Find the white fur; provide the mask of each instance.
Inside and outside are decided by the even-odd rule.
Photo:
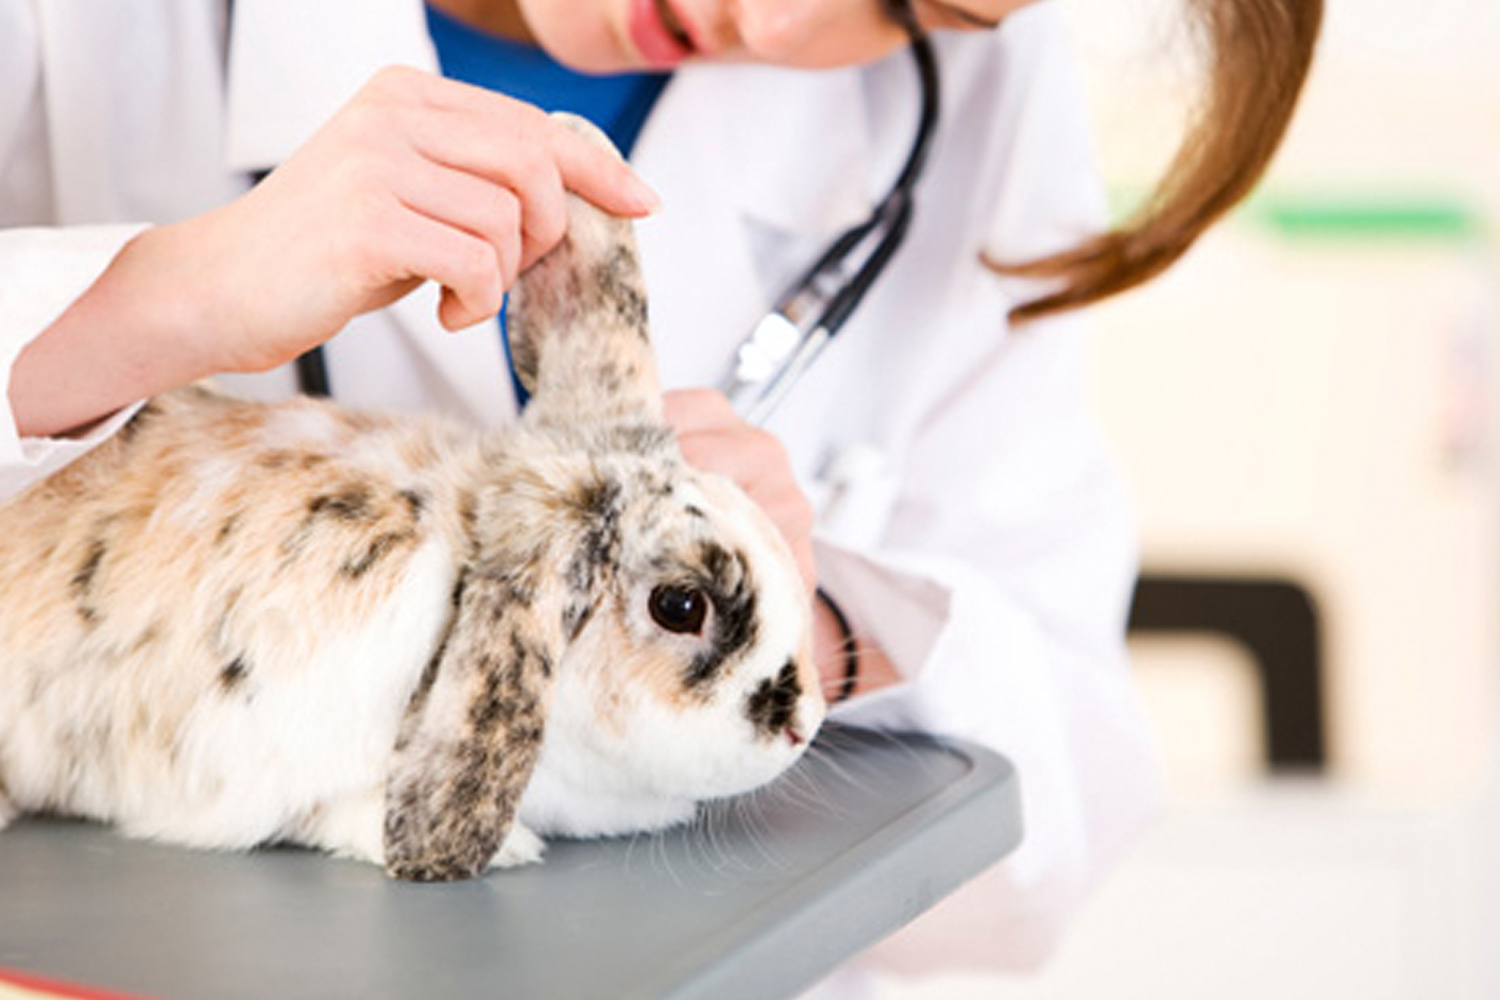
[[[255,830],[256,839],[263,839],[304,809],[339,793],[382,785],[404,706],[431,649],[435,647],[451,610],[447,597],[454,575],[452,557],[436,540],[415,553],[398,586],[380,609],[358,629],[326,635],[310,664],[269,662],[255,667],[285,681],[257,690],[248,705],[235,705],[236,699],[206,699],[190,721],[183,751],[184,771],[190,783],[233,790],[187,821],[201,824],[209,841],[274,823],[273,828]]]
[[[88,815],[113,816],[133,835],[205,846],[249,847],[279,835],[316,806],[381,788],[405,703],[448,618],[453,561],[445,546],[434,540],[413,555],[401,581],[377,613],[358,628],[323,635],[311,662],[300,662],[295,645],[259,652],[244,696],[200,698],[180,731],[171,761],[132,754],[110,755],[99,773],[79,784],[70,803],[49,803],[49,789],[64,787],[53,726],[41,721],[67,716],[62,704],[40,705],[12,720],[6,741],[10,793],[20,804],[57,805]],[[109,693],[59,685],[58,699],[75,699],[74,712],[84,719],[122,718],[127,714],[108,705]],[[367,812],[374,829],[345,839],[364,845],[380,843],[379,810]],[[138,692],[114,692],[122,705]]]
[[[579,669],[571,660],[608,658],[611,651],[583,642],[569,654],[559,672],[543,752],[521,804],[520,819],[543,834],[594,836],[664,828],[692,817],[699,801],[734,795],[765,784],[795,762],[821,723],[825,708],[821,696],[803,696],[793,725],[805,741],[799,745],[786,738],[766,740],[744,714],[745,702],[762,681],[775,677],[789,657],[805,652],[806,592],[781,539],[755,527],[765,524],[741,493],[710,477],[704,477],[706,489],[691,501],[717,513],[715,536],[730,539],[746,553],[759,583],[757,590],[759,633],[751,650],[714,684],[705,703],[687,707],[665,704],[644,690],[629,691],[628,700],[601,725],[601,673]],[[624,615],[643,617],[644,593],[631,594]],[[637,621],[639,630],[654,628],[648,622]]]

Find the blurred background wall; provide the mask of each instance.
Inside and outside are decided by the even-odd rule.
[[[1159,824],[1090,906],[1054,966],[1033,979],[961,978],[888,986],[888,1000],[1003,998],[1317,998],[1495,1000],[1500,994],[1500,734],[1500,378],[1500,4],[1492,0],[1330,0],[1324,44],[1291,140],[1259,193],[1158,284],[1097,311],[1100,333],[1092,377],[1099,418],[1137,499],[1146,576],[1132,648],[1169,773],[1171,801]],[[1100,162],[1122,206],[1157,176],[1179,127],[1192,67],[1161,53],[1184,50],[1174,0],[1061,0],[1073,23],[1098,119]]]

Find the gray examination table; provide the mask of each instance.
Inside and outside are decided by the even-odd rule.
[[[830,727],[807,762],[770,789],[716,809],[695,828],[605,842],[553,842],[544,864],[442,886],[397,884],[372,867],[295,849],[219,854],[131,842],[91,824],[29,818],[0,833],[0,968],[161,1000],[722,1000],[787,998],[916,915],[1014,848],[1022,836],[1017,776],[1006,760],[968,745]]]

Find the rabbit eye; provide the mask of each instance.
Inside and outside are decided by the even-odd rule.
[[[670,585],[659,585],[650,593],[649,610],[652,618],[657,625],[669,632],[680,634],[701,632],[709,603],[702,591],[695,588]]]

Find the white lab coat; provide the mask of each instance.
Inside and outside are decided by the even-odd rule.
[[[1027,841],[1011,859],[883,949],[885,961],[915,969],[953,963],[1027,965],[1045,952],[1065,916],[1151,812],[1157,792],[1147,737],[1128,676],[1121,635],[1134,558],[1126,505],[1087,413],[1081,387],[1084,340],[1076,317],[1010,333],[1005,311],[1024,290],[980,268],[980,249],[1018,258],[1074,240],[1103,215],[1085,137],[1085,122],[1056,12],[1045,3],[1013,16],[1001,32],[941,39],[945,112],[908,243],[854,319],[768,426],[783,438],[811,495],[827,500],[829,469],[846,470],[819,538],[819,572],[853,619],[891,655],[907,683],[846,706],[850,720],[958,734],[1006,752],[1022,774]],[[0,364],[6,364],[83,290],[140,224],[190,216],[245,189],[248,172],[283,160],[381,64],[435,65],[417,0],[236,0],[232,32],[226,29],[224,0],[0,0]],[[666,207],[638,227],[663,378],[669,387],[717,383],[738,343],[790,277],[841,227],[862,217],[904,158],[915,119],[916,89],[909,60],[900,55],[878,65],[810,74],[755,66],[685,67],[666,89],[632,156]],[[383,313],[359,319],[328,346],[334,393],[351,404],[447,411],[489,427],[514,419],[510,385],[492,326],[453,336],[436,327],[434,290],[426,287]],[[0,398],[0,496],[70,460],[118,428],[124,413],[77,440],[20,440]],[[292,392],[289,371],[227,381],[258,396]]]

